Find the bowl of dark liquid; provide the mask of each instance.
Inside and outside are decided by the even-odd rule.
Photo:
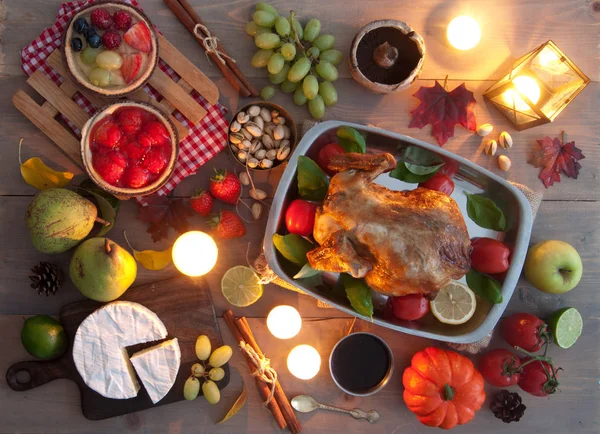
[[[387,343],[372,333],[358,332],[349,335],[341,339],[335,346],[332,351],[329,362],[330,370],[333,379],[337,386],[346,393],[355,396],[370,396],[382,389],[389,381],[393,372],[393,355]]]

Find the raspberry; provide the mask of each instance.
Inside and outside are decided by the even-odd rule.
[[[144,159],[147,149],[142,147],[136,142],[129,142],[123,149],[124,154],[127,156],[130,167],[137,164]]]
[[[132,23],[132,19],[130,15],[126,11],[122,10],[117,10],[113,15],[114,27],[115,29],[125,31],[129,29]]]
[[[98,125],[94,133],[94,141],[99,144],[105,147],[109,148],[113,148],[117,146],[122,137],[122,133],[119,127],[113,122],[110,119]]]
[[[159,149],[151,149],[145,156],[142,165],[147,171],[153,174],[158,175],[163,171],[167,164],[167,158],[163,152]]]
[[[110,28],[113,24],[113,20],[110,14],[107,9],[99,8],[92,11],[90,18],[92,25],[101,30],[106,30]]]
[[[110,50],[114,50],[118,48],[121,44],[122,39],[120,33],[115,30],[107,30],[102,36],[102,43],[106,48]]]
[[[135,166],[128,169],[123,177],[125,185],[130,188],[140,188],[144,186],[148,183],[148,173],[142,168],[138,166]]]
[[[92,164],[94,168],[105,181],[112,185],[117,185],[121,179],[127,163],[123,155],[115,151],[111,151],[105,154],[94,154],[92,158]]]
[[[119,111],[117,115],[117,118],[120,123],[122,131],[127,135],[132,136],[136,134],[140,131],[143,121],[143,111],[137,108],[132,107],[130,108],[125,108]]]

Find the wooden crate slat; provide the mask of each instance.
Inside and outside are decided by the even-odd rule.
[[[165,113],[167,113],[170,119],[173,123],[178,132],[179,138],[181,140],[186,137],[189,133],[188,129],[171,114],[174,108],[165,98],[160,103],[141,89],[139,89],[129,96],[131,99],[147,103],[152,105],[163,111]]]
[[[38,128],[45,134],[71,158],[79,167],[83,168],[80,153],[80,142],[75,136],[62,125],[52,117],[28,95],[23,90],[19,89],[13,96],[13,105],[20,111]]]
[[[180,76],[211,104],[215,104],[219,98],[219,91],[216,85],[204,74],[175,47],[161,34],[158,34],[159,42],[159,56]]]
[[[149,80],[149,84],[153,87],[175,107],[193,124],[198,123],[206,114],[206,110],[201,107],[196,101],[160,69],[156,68]]]

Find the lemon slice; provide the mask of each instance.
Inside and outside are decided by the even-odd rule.
[[[224,275],[221,282],[222,293],[229,303],[237,307],[244,307],[249,306],[257,301],[263,294],[263,286],[260,282],[259,278],[251,268],[244,266],[236,266],[229,269]]]
[[[476,300],[474,292],[464,284],[456,281],[453,281],[439,291],[435,299],[430,302],[431,312],[439,321],[445,324],[457,325],[467,322],[474,314],[476,307]]]

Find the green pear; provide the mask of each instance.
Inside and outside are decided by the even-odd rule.
[[[34,197],[27,210],[25,219],[34,247],[42,253],[63,253],[76,245],[88,235],[92,229],[97,215],[97,209],[93,203],[79,195],[69,190],[60,188],[54,188],[41,191]]]
[[[82,294],[89,298],[97,301],[106,302],[119,298],[131,285],[135,280],[137,272],[136,261],[130,253],[113,241],[107,238],[95,237],[85,241],[76,248],[70,261],[69,270],[70,277],[72,281]]]

